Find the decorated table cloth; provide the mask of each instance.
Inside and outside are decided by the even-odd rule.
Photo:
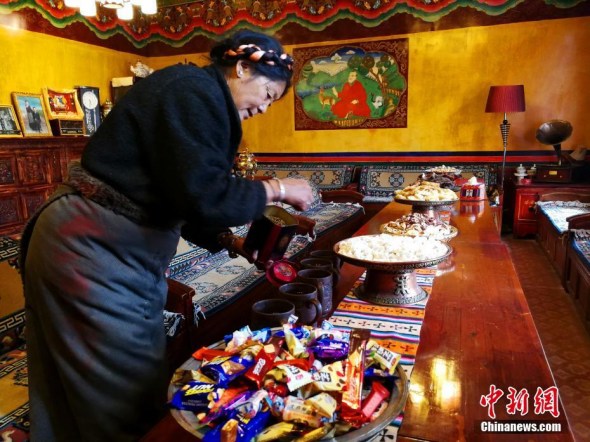
[[[410,381],[419,343],[421,329],[429,296],[424,300],[415,304],[397,307],[393,306],[383,306],[369,303],[360,299],[355,296],[356,289],[361,285],[364,279],[364,274],[356,283],[340,304],[329,320],[335,327],[348,329],[355,328],[367,329],[371,331],[371,337],[376,340],[387,349],[402,355],[400,363]],[[432,268],[416,269],[417,283],[430,295],[436,270]],[[394,441],[403,419],[403,411],[391,424],[384,429],[378,440],[383,441]]]

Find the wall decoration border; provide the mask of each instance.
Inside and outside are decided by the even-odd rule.
[[[152,43],[161,43],[178,49],[196,37],[213,39],[239,28],[262,29],[275,34],[292,25],[315,32],[320,32],[340,21],[351,22],[367,28],[375,28],[396,16],[412,18],[421,23],[434,23],[455,12],[459,13],[455,27],[465,25],[465,17],[470,17],[469,26],[486,24],[490,17],[499,17],[514,9],[521,12],[511,15],[510,21],[517,21],[541,19],[547,6],[559,16],[568,16],[567,9],[577,9],[579,15],[589,15],[586,0],[534,0],[524,16],[519,6],[524,2],[520,0],[447,0],[438,2],[427,0],[393,0],[388,2],[376,0],[365,1],[357,0],[312,0],[304,2],[300,0],[222,0],[213,2],[178,0],[161,0],[157,15],[149,16],[138,13],[132,21],[123,23],[117,19],[113,12],[101,7],[96,17],[90,18],[83,17],[74,9],[66,7],[62,0],[0,0],[0,16],[29,9],[38,11],[53,27],[62,29],[74,23],[81,23],[101,40],[108,39],[118,35],[122,36],[136,48],[143,48]]]

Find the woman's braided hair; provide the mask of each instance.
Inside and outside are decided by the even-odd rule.
[[[280,43],[274,38],[264,34],[251,31],[244,30],[238,32],[214,46],[210,52],[210,57],[215,64],[222,67],[227,67],[234,66],[240,59],[249,62],[257,74],[264,76],[272,80],[280,80],[285,81],[287,85],[287,90],[290,85],[293,69],[293,60],[291,56],[285,53]]]

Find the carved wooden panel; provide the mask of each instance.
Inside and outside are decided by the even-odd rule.
[[[35,212],[45,201],[53,192],[55,186],[49,187],[37,190],[24,192],[21,195],[23,201],[24,211],[23,215],[25,220],[26,219],[30,218]]]
[[[16,172],[16,160],[15,156],[11,155],[9,156],[0,156],[0,186],[7,185],[16,184],[17,175]]]
[[[84,148],[88,141],[88,137],[30,137],[28,138],[0,138],[0,235],[20,235],[25,223],[63,180],[66,175],[68,161],[79,159]]]
[[[45,165],[47,158],[43,153],[32,153],[30,154],[24,154],[19,156],[18,161],[19,176],[23,185],[27,185],[46,184],[48,181],[48,176]]]
[[[0,226],[17,224],[23,221],[21,214],[20,207],[20,199],[18,193],[14,192],[15,193],[0,193]]]

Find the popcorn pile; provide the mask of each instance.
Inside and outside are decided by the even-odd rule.
[[[426,181],[420,181],[401,189],[396,190],[395,193],[396,198],[400,198],[405,200],[418,201],[454,201],[458,199],[456,193],[449,189],[443,188],[437,183]]]
[[[380,232],[395,235],[401,235],[415,237],[423,237],[441,240],[448,238],[452,232],[452,228],[448,223],[422,213],[415,212],[401,217],[396,220],[385,223],[380,226]]]
[[[193,412],[198,420],[203,442],[224,441],[244,442],[248,441],[267,442],[281,439],[313,441],[337,436],[358,428],[376,419],[386,409],[391,392],[395,387],[394,374],[401,355],[390,351],[371,338],[368,330],[354,329],[350,331],[336,329],[327,321],[319,328],[286,324],[279,330],[264,329],[252,332],[247,326],[227,337],[225,350],[202,348],[192,356],[203,361],[198,371],[178,370],[172,382],[179,387],[170,401],[170,407]]]
[[[446,254],[449,248],[440,241],[424,237],[395,236],[385,233],[377,235],[368,235],[349,238],[338,243],[338,253],[353,258],[366,261],[387,262],[410,262],[423,261],[437,258]]]

